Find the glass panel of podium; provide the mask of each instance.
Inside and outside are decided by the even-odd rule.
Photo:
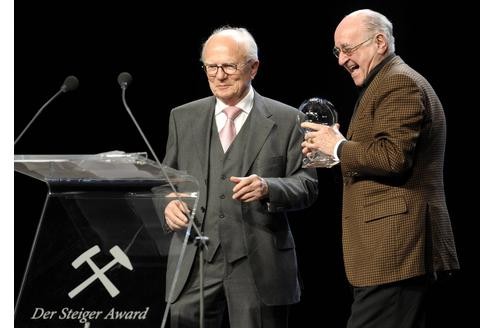
[[[146,157],[145,153],[110,152],[94,155],[15,155],[15,171],[45,182],[49,186],[41,217],[21,218],[25,220],[39,220],[37,230],[15,308],[15,327],[164,327],[166,315],[165,281],[168,250],[172,234],[165,230],[163,212],[168,202],[178,199],[186,202],[194,214],[199,194],[198,182],[192,177],[183,172],[164,167]]]

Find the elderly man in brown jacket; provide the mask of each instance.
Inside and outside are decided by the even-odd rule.
[[[340,65],[349,72],[355,84],[361,90],[346,138],[339,131],[338,124],[331,127],[303,122],[302,127],[314,130],[306,135],[302,153],[319,150],[341,161],[344,186],[342,221],[344,258],[347,277],[354,289],[354,301],[347,327],[425,327],[425,298],[431,279],[438,272],[459,269],[451,225],[445,201],[443,178],[444,153],[446,138],[446,124],[442,106],[435,92],[426,79],[407,65],[395,53],[392,23],[382,14],[369,10],[359,10],[345,17],[336,28],[334,53]]]

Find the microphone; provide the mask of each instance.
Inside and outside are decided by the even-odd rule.
[[[79,85],[79,81],[76,77],[71,75],[71,76],[66,77],[66,78],[63,83],[58,92],[54,95],[45,103],[43,105],[38,111],[27,125],[20,134],[15,140],[14,145],[15,146],[20,139],[28,129],[31,125],[41,113],[48,104],[49,104],[62,93],[67,93],[65,92],[76,90]]]
[[[126,102],[125,93],[127,88],[132,81],[132,76],[127,72],[123,72],[118,75],[117,80],[122,89],[122,101],[130,117],[134,123],[140,134],[142,138],[146,144],[151,153],[153,158],[158,164],[165,178],[168,182],[171,180],[161,164],[152,147],[148,141],[146,137]],[[198,236],[202,237],[202,234],[199,229],[195,223],[192,219],[188,217],[191,221],[193,227],[198,235]],[[179,195],[179,194],[172,183],[170,183],[172,190],[175,194]],[[178,199],[181,200],[181,196],[178,196]]]
[[[122,89],[126,89],[130,84],[132,81],[132,76],[127,72],[123,72],[119,74],[118,78],[118,82]]]
[[[153,158],[157,163],[159,165],[163,175],[168,182],[171,180],[161,164],[153,149],[138,123],[127,104],[125,96],[126,89],[132,80],[132,76],[127,72],[123,72],[118,75],[117,80],[122,89],[122,101],[130,117],[134,123],[140,134],[142,138],[146,144],[151,153]],[[191,220],[192,224],[198,235],[198,236],[202,237],[202,234],[196,224]],[[172,183],[170,183],[173,192],[178,195],[179,200],[181,200],[179,194]]]
[[[75,90],[79,86],[79,82],[78,78],[72,75],[70,76],[69,76],[65,79],[63,84],[61,87],[62,92],[66,92]]]
[[[118,75],[117,80],[122,89],[122,101],[127,111],[151,153],[154,159],[160,167],[162,173],[167,182],[171,181],[167,173],[155,153],[127,104],[125,96],[126,89],[132,81],[132,77],[128,72],[123,72]],[[186,214],[191,225],[197,235],[196,239],[207,249],[208,248],[206,244],[207,237],[204,237],[192,218],[194,217],[194,209],[191,213]],[[170,309],[171,302],[168,300],[160,328],[164,328]],[[176,270],[173,280],[169,297],[172,297],[176,286],[179,270]],[[181,197],[173,183],[169,183],[172,191],[177,197],[179,201],[182,201]],[[178,269],[180,267],[184,254],[185,248],[183,248],[179,257]],[[200,312],[202,312],[203,305],[200,304]],[[189,234],[189,227],[187,234]]]

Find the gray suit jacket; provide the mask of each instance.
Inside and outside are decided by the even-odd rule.
[[[254,105],[250,115],[251,122],[247,146],[242,158],[235,159],[240,167],[242,176],[257,174],[265,179],[269,187],[269,200],[246,203],[239,203],[242,225],[237,226],[235,234],[239,238],[244,238],[256,287],[263,302],[268,305],[292,304],[299,301],[300,291],[297,276],[297,266],[294,242],[285,211],[302,209],[311,205],[317,199],[317,181],[315,169],[301,169],[302,157],[300,144],[304,138],[297,126],[298,111],[292,107],[260,95],[255,92]],[[175,169],[184,170],[200,181],[200,193],[198,209],[206,207],[208,196],[208,181],[210,145],[211,134],[217,132],[211,128],[214,117],[215,98],[212,96],[183,105],[172,110],[170,115],[167,148],[164,164]],[[184,234],[184,231],[175,233],[170,247],[167,277],[167,299]],[[183,288],[192,265],[196,249],[192,242],[188,242],[180,276],[172,300],[175,301]],[[197,210],[195,219],[199,226],[203,223],[204,211]]]

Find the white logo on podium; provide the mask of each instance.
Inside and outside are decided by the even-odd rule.
[[[71,299],[78,294],[96,280],[98,279],[103,285],[112,297],[114,297],[120,293],[113,283],[105,276],[105,272],[115,265],[119,264],[131,271],[133,270],[132,264],[126,254],[117,246],[115,246],[110,249],[110,253],[113,255],[114,259],[112,260],[101,269],[95,264],[91,258],[95,255],[100,252],[100,247],[96,245],[83,253],[72,262],[72,266],[76,269],[86,262],[95,273],[67,294]]]

